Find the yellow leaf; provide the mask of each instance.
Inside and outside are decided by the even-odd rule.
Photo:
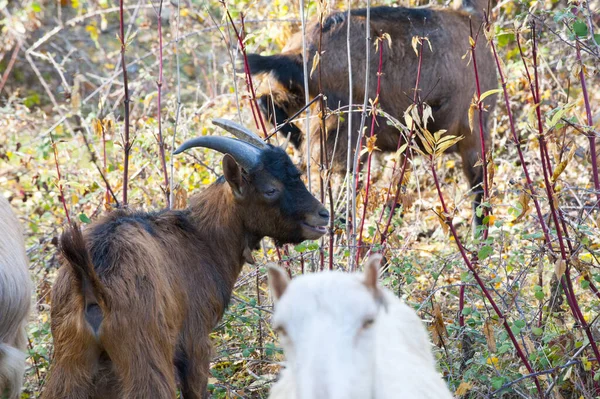
[[[491,226],[494,224],[497,218],[495,215],[489,215],[488,218],[488,225]]]
[[[592,365],[591,361],[588,360],[586,356],[583,356],[579,359],[581,359],[582,365],[585,371],[591,371]]]
[[[480,102],[481,102],[486,98],[491,95],[498,93],[502,91],[501,89],[492,89],[494,90],[489,90],[485,92],[480,96],[479,101]]]
[[[99,32],[97,26],[94,24],[90,24],[85,27],[86,31],[89,32],[90,36],[91,39],[95,42],[97,42],[99,37]]]
[[[486,362],[488,365],[492,365],[497,366],[499,362],[499,359],[496,357],[494,356],[487,358]]]
[[[470,36],[469,37],[469,42],[471,47],[475,47],[476,43],[474,39]]]
[[[472,388],[473,384],[469,382],[462,381],[459,386],[455,392],[455,395],[458,396],[463,396],[468,393],[468,391]]]

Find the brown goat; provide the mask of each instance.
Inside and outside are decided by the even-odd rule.
[[[32,289],[24,243],[22,227],[6,199],[0,194],[0,398],[14,399],[19,398],[25,367],[25,353],[27,340],[25,328],[30,307]]]
[[[245,262],[252,262],[252,253],[263,237],[270,236],[280,243],[294,243],[322,237],[330,214],[307,190],[290,158],[282,149],[265,144],[255,137],[250,139],[256,144],[224,137],[206,136],[187,141],[175,153],[194,147],[208,147],[226,154],[223,159],[223,176],[203,191],[191,197],[189,207],[184,210],[166,210],[154,213],[117,210],[91,225],[83,233],[77,228],[67,230],[61,238],[62,265],[52,292],[52,331],[55,349],[51,373],[42,397],[48,399],[118,398],[160,399],[175,398],[177,379],[184,399],[205,398],[211,351],[209,335],[226,309],[236,280]],[[233,132],[244,129],[229,122],[219,121],[220,125]]]
[[[411,104],[417,75],[418,61],[411,44],[414,36],[427,37],[432,48],[425,42],[422,49],[423,55],[419,93],[422,100],[431,106],[434,120],[427,125],[431,132],[446,128],[446,134],[465,137],[448,151],[459,152],[463,162],[463,170],[471,187],[478,192],[473,205],[478,206],[482,196],[482,169],[475,164],[481,159],[481,142],[478,127],[471,133],[468,112],[476,88],[473,66],[461,58],[469,50],[470,22],[474,32],[479,31],[483,21],[482,10],[488,7],[487,0],[470,1],[462,0],[460,9],[429,8],[375,7],[371,9],[370,37],[372,41],[386,33],[391,37],[391,49],[384,40],[379,108],[395,118],[403,120],[403,114]],[[302,61],[302,33],[298,32],[279,55],[263,56],[251,54],[247,57],[252,74],[268,74],[269,88],[260,100],[262,111],[272,123],[281,124],[301,109],[305,101]],[[346,107],[349,100],[347,51],[347,12],[338,12],[330,15],[323,21],[320,63],[322,91],[330,108]],[[353,104],[362,104],[365,91],[365,35],[366,9],[351,10],[351,24],[350,28],[353,86]],[[341,120],[336,113],[326,120],[326,147],[334,172],[345,173],[348,144],[347,114]],[[498,87],[494,61],[481,32],[476,50],[477,64],[482,93]],[[376,145],[382,152],[392,152],[397,150],[401,132],[387,123],[383,116],[377,116]],[[306,40],[308,65],[313,65],[313,58],[318,51],[321,31],[317,20],[307,26]],[[375,100],[379,55],[373,47],[370,53],[369,97]],[[291,142],[300,149],[304,144],[302,133],[296,125],[290,123],[281,128],[282,134],[291,136]],[[490,146],[488,119],[495,106],[495,95],[486,99],[487,111],[483,116],[485,143]],[[311,129],[311,150],[313,159],[319,154],[319,123],[313,123]],[[352,147],[356,145],[361,116],[358,110],[351,114],[353,130]],[[319,93],[318,72],[309,77],[309,93],[312,98]],[[478,121],[478,111],[474,120]]]

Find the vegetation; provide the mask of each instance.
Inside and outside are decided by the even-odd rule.
[[[455,156],[441,154],[446,146],[434,132],[412,129],[427,145],[402,147],[399,152],[412,153],[398,190],[385,179],[371,184],[366,167],[356,197],[356,231],[347,225],[346,210],[352,208],[352,195],[346,196],[347,184],[337,188],[340,200],[329,193],[327,169],[311,177],[313,193],[336,212],[330,235],[320,241],[279,248],[267,239],[255,257],[258,265],[245,267],[228,311],[213,335],[215,350],[210,387],[214,397],[265,398],[283,357],[270,323],[271,303],[266,283],[266,262],[278,262],[295,274],[327,268],[353,269],[369,249],[382,250],[388,262],[383,283],[417,309],[432,333],[440,369],[455,395],[467,398],[600,398],[600,372],[598,346],[600,339],[600,188],[597,158],[600,133],[600,2],[592,0],[500,2],[485,27],[474,27],[473,44],[494,51],[502,77],[492,131],[493,145],[486,154],[486,200],[478,212],[486,217],[477,237],[471,233],[471,197]],[[20,215],[27,231],[31,273],[36,284],[35,310],[30,324],[28,370],[23,398],[36,398],[43,386],[52,353],[49,293],[57,271],[56,242],[68,219],[86,224],[115,207],[154,209],[185,206],[187,193],[204,187],[219,176],[220,156],[207,150],[171,158],[171,150],[186,138],[213,133],[212,117],[225,117],[243,122],[260,133],[266,132],[253,108],[254,92],[243,69],[243,52],[279,51],[293,32],[301,28],[299,2],[255,0],[161,2],[157,1],[79,0],[0,1],[0,189]],[[367,4],[360,1],[304,1],[307,17]],[[414,108],[401,123],[420,126],[427,113]],[[402,208],[390,219],[386,203],[395,197]],[[474,93],[473,108],[484,107],[487,93]],[[416,39],[414,54],[429,50],[427,41]],[[422,5],[419,0],[407,0],[402,5]],[[465,48],[464,63],[470,62],[470,48]],[[369,140],[364,151],[377,151]],[[387,167],[395,166],[393,154]],[[397,3],[383,0],[376,5]]]

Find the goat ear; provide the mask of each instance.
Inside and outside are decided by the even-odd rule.
[[[224,176],[231,188],[233,192],[236,197],[242,197],[242,188],[243,182],[241,174],[241,169],[240,167],[232,156],[228,154],[225,154],[222,161],[223,170]]]
[[[365,266],[365,272],[364,283],[367,288],[371,291],[377,303],[381,306],[387,311],[388,306],[383,292],[378,286],[379,271],[380,265],[382,258],[382,254],[372,254],[367,260]]]
[[[364,283],[369,289],[373,290],[377,290],[378,282],[379,267],[381,262],[382,258],[381,254],[375,254],[370,256],[366,262],[364,274]]]
[[[287,273],[279,267],[272,265],[268,265],[268,273],[269,283],[275,302],[279,300],[284,293],[289,283],[289,279]]]

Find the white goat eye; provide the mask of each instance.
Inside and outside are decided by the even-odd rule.
[[[362,329],[367,329],[369,328],[373,325],[375,320],[372,318],[368,318],[370,319],[367,319],[363,322]]]

